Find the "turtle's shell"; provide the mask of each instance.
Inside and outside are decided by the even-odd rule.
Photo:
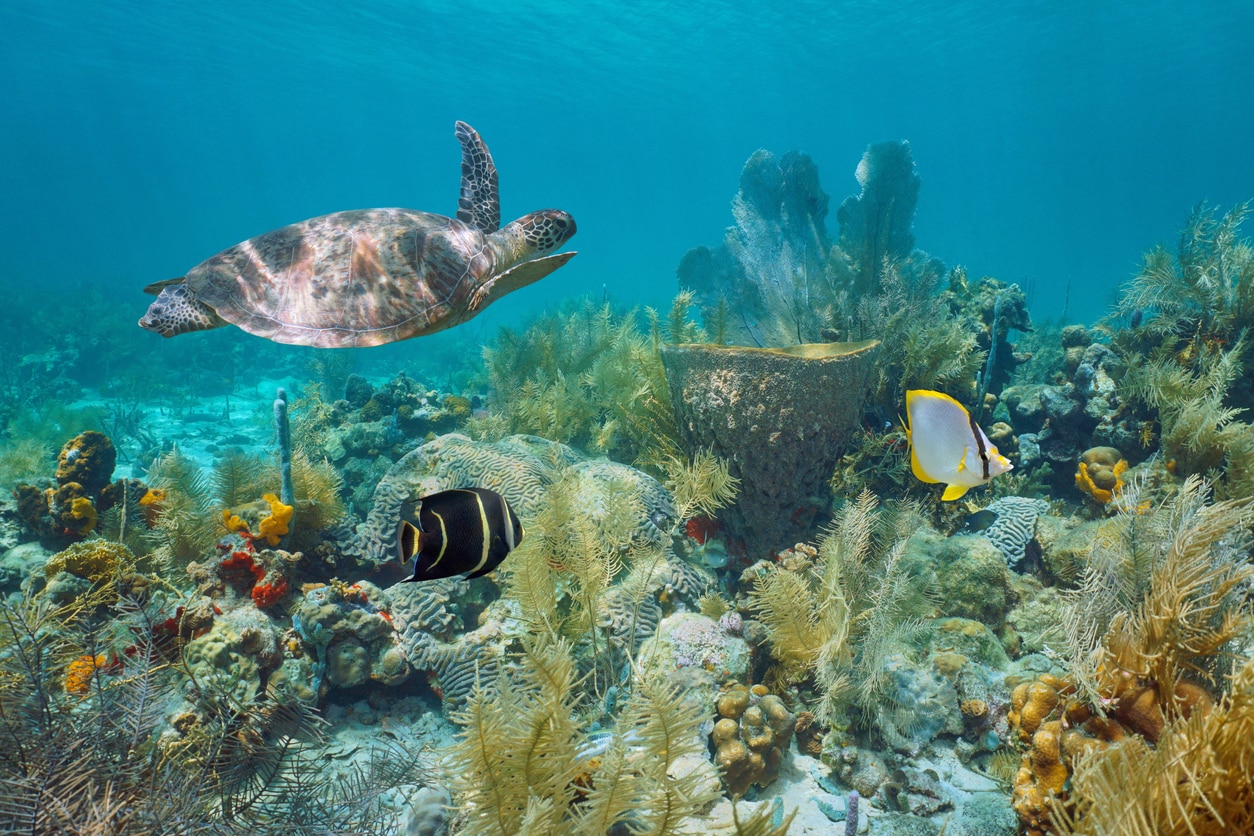
[[[470,317],[469,302],[475,287],[493,269],[484,234],[459,220],[435,214],[404,209],[372,209],[340,212],[303,221],[258,236],[218,253],[187,272],[185,282],[197,300],[213,308],[223,319],[252,334],[281,343],[326,347],[373,346],[442,330]]]

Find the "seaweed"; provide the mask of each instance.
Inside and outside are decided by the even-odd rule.
[[[926,593],[901,562],[910,534],[922,524],[921,512],[916,505],[902,501],[880,508],[878,498],[866,491],[841,511],[818,547],[818,560],[814,566],[801,572],[775,568],[762,575],[750,595],[753,609],[766,627],[778,668],[772,675],[785,683],[801,682],[813,677],[819,696],[813,711],[819,722],[829,726],[843,726],[842,716],[851,702],[862,708],[865,721],[877,723],[886,734],[892,733],[891,705],[883,698],[887,679],[882,667],[885,657],[918,627],[910,613],[926,604]]]
[[[585,753],[596,748],[577,720],[576,668],[569,642],[526,638],[512,678],[503,671],[494,690],[476,689],[465,711],[455,718],[463,727],[444,767],[457,796],[457,806],[465,812],[461,832],[471,834],[562,833],[599,836],[625,826],[628,831],[661,835],[689,832],[705,808],[719,796],[710,775],[695,770],[676,775],[675,762],[682,757],[705,757],[705,741],[700,729],[706,710],[683,701],[677,691],[643,679],[638,683],[603,754],[594,760]]]
[[[697,514],[713,516],[717,510],[730,504],[735,500],[740,481],[730,474],[728,463],[709,452],[701,450],[689,462],[671,454],[660,462],[660,468],[667,474],[663,484],[671,492],[676,510],[676,523],[681,524]]]
[[[1122,290],[1116,310],[1116,316],[1131,318],[1135,312],[1141,312],[1140,323],[1129,339],[1148,336],[1160,343],[1174,343],[1200,334],[1204,338],[1231,338],[1254,325],[1254,251],[1249,242],[1239,237],[1241,227],[1249,212],[1249,203],[1237,204],[1221,217],[1203,202],[1194,208],[1180,235],[1175,254],[1160,245],[1145,254],[1140,272]]]
[[[1254,826],[1253,772],[1250,743],[1254,729],[1254,660],[1248,656],[1250,616],[1245,592],[1254,570],[1244,559],[1250,548],[1254,509],[1249,502],[1210,502],[1206,483],[1191,476],[1176,496],[1151,509],[1133,504],[1120,515],[1122,537],[1098,542],[1085,587],[1072,598],[1069,624],[1073,654],[1071,678],[1095,706],[1107,705],[1127,678],[1172,696],[1187,678],[1224,691],[1215,708],[1196,707],[1190,714],[1185,700],[1159,699],[1166,722],[1154,745],[1136,734],[1076,759],[1067,800],[1051,800],[1055,832],[1064,834],[1131,833],[1213,834],[1247,832]],[[1118,600],[1117,610],[1083,601],[1083,596],[1106,595]],[[1243,653],[1231,653],[1237,638]]]
[[[156,558],[167,566],[184,566],[203,557],[212,550],[214,544],[226,531],[222,523],[221,506],[214,497],[212,478],[187,456],[176,449],[156,460],[148,470],[148,481],[153,488],[164,491],[166,497],[152,530],[159,545],[155,551]]]
[[[178,688],[154,629],[161,617],[156,603],[122,599],[117,604],[113,636],[93,617],[104,599],[103,590],[94,602],[82,598],[60,607],[39,596],[0,602],[0,682],[0,815],[16,832],[113,833],[203,832],[209,830],[198,791],[204,786],[162,757],[155,740]],[[113,655],[109,644],[121,636],[132,642],[132,653]],[[74,678],[72,662],[86,660],[88,675]]]
[[[1217,683],[1222,679],[1226,644],[1237,635],[1248,614],[1240,602],[1240,589],[1254,573],[1254,569],[1240,557],[1248,553],[1254,508],[1249,501],[1211,501],[1208,483],[1196,476],[1189,477],[1176,495],[1152,507],[1144,498],[1144,485],[1138,478],[1124,488],[1121,510],[1094,542],[1081,587],[1067,596],[1068,616],[1064,624],[1072,676],[1089,698],[1100,701],[1114,671],[1129,671],[1171,693],[1185,673]]]
[[[463,827],[467,834],[501,834],[557,832],[575,797],[574,780],[582,768],[576,753],[579,733],[573,712],[578,698],[573,692],[575,667],[568,642],[561,640],[552,643],[528,642],[520,655],[516,681],[501,679],[491,691],[476,686],[464,711],[454,717],[463,728],[449,754],[447,775],[461,807],[468,812]]]
[[[972,384],[987,355],[978,349],[980,327],[955,315],[938,291],[945,272],[938,261],[925,257],[913,257],[906,260],[888,262],[879,277],[879,292],[863,295],[841,294],[834,325],[845,340],[879,339],[883,347],[877,361],[876,383],[871,400],[889,415],[895,415],[908,389],[932,389],[945,391],[969,402],[973,394]]]
[[[656,462],[679,451],[678,434],[658,350],[662,343],[704,340],[704,333],[688,316],[692,294],[679,293],[666,317],[651,309],[637,310],[617,311],[608,304],[598,305],[585,298],[538,318],[522,333],[504,327],[483,353],[488,382],[495,394],[490,403],[495,417],[474,419],[465,428],[483,440],[515,433],[529,433],[607,455],[619,461],[633,462],[657,472]]]
[[[1243,364],[1240,359],[1247,345],[1243,334],[1228,348],[1218,348],[1183,365],[1178,357],[1159,351],[1150,359],[1132,354],[1124,380],[1125,396],[1130,402],[1143,404],[1156,412],[1161,429],[1161,448],[1179,475],[1204,475],[1214,484],[1217,494],[1225,498],[1254,497],[1254,424],[1239,420],[1247,408],[1232,403],[1232,386],[1242,379]]]

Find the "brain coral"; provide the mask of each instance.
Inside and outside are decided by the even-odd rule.
[[[1008,565],[1013,566],[1024,558],[1027,546],[1034,536],[1037,518],[1048,510],[1048,504],[1045,500],[1016,496],[1008,496],[997,499],[986,508],[996,515],[996,520],[981,534],[995,545],[1005,558]]]

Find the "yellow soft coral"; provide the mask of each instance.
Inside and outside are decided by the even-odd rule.
[[[84,536],[94,530],[98,517],[95,506],[90,498],[84,497],[77,497],[71,500],[67,518],[75,523],[72,530],[79,536]]]
[[[265,538],[268,544],[272,547],[277,546],[283,536],[288,534],[294,510],[293,506],[282,503],[280,499],[273,494],[265,494],[262,499],[269,504],[270,510],[269,515],[261,519],[259,526],[259,537]]]
[[[167,492],[161,489],[149,488],[139,500],[139,504],[145,507],[159,505],[167,500]]]

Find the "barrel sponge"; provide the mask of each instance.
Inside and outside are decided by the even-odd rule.
[[[779,349],[700,344],[662,346],[661,356],[681,437],[689,455],[707,449],[728,463],[731,475],[740,480],[741,489],[736,502],[718,513],[730,533],[747,545],[751,557],[763,557],[809,537],[815,497],[826,495],[829,478],[847,442],[860,423],[863,403],[870,389],[880,344],[876,342],[804,344]]]

